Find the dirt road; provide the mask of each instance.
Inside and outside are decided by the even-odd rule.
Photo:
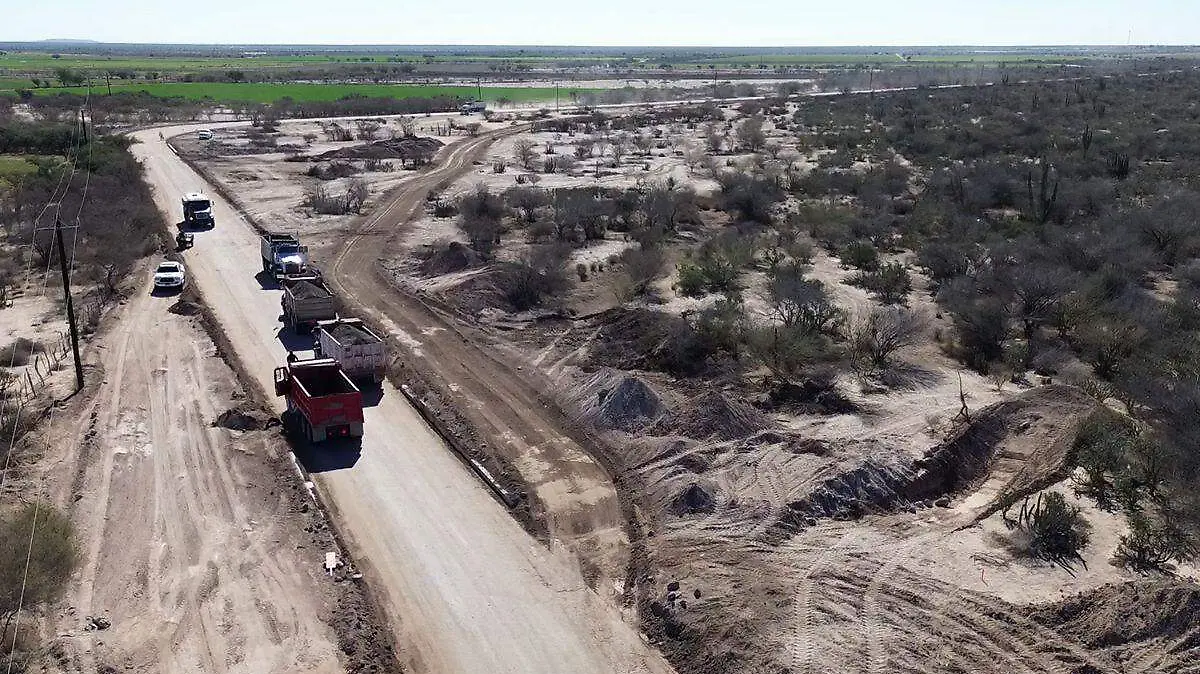
[[[481,138],[464,143],[448,152],[435,170],[423,174],[396,191],[341,249],[332,268],[331,281],[341,297],[353,298],[355,304],[389,329],[419,362],[418,368],[443,392],[452,392],[459,411],[506,464],[515,468],[530,492],[532,515],[552,540],[561,541],[583,561],[592,586],[617,598],[624,593],[630,552],[617,491],[607,471],[565,431],[566,420],[543,401],[549,383],[528,381],[534,371],[519,372],[516,365],[504,362],[502,345],[485,342],[481,334],[465,334],[463,321],[392,284],[378,263],[394,240],[405,235],[410,220],[421,213],[425,195],[475,169],[473,163],[485,157],[491,139]]]
[[[166,312],[174,298],[149,296],[145,287],[123,310],[119,324],[98,343],[104,380],[96,394],[61,411],[48,429],[58,502],[67,504],[81,537],[82,567],[54,631],[61,636],[61,664],[71,672],[109,671],[106,666],[134,672],[341,672],[335,635],[327,623],[336,600],[333,582],[321,577],[320,565],[324,552],[305,531],[314,515],[301,512],[307,495],[278,489],[280,464],[270,464],[283,445],[272,434],[235,432],[211,426],[218,414],[236,405],[240,387],[194,319]],[[107,631],[87,631],[86,616],[100,616],[112,622]]]
[[[670,668],[616,609],[587,588],[574,559],[564,549],[547,549],[528,536],[466,469],[396,390],[386,385],[379,404],[366,410],[366,432],[360,454],[320,454],[315,462],[317,486],[330,505],[341,530],[394,626],[403,664],[413,671],[450,672],[668,672]],[[223,200],[214,197],[216,230],[196,236],[196,246],[184,255],[193,278],[236,351],[264,390],[270,387],[273,367],[283,362],[286,352],[278,338],[279,292],[261,288],[253,276],[261,268],[256,235]],[[161,209],[175,220],[179,196],[204,182],[170,151],[157,130],[138,133],[134,151],[144,160]]]

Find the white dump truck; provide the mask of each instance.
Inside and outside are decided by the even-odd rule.
[[[341,318],[332,320],[317,322],[315,349],[317,356],[334,359],[351,378],[362,381],[370,381],[377,384],[382,382],[386,373],[387,359],[385,345],[382,339],[365,326],[360,319]]]
[[[184,221],[187,226],[203,226],[210,227],[215,224],[211,200],[204,194],[200,192],[187,193],[181,198]]]
[[[263,271],[268,273],[278,281],[291,276],[303,276],[316,273],[309,265],[308,248],[301,245],[298,237],[291,234],[271,232],[267,232],[260,237],[260,251]]]

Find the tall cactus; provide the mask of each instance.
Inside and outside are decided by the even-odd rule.
[[[1081,134],[1080,142],[1083,155],[1086,159],[1094,140],[1094,133],[1090,127],[1090,124],[1085,124],[1085,127]]]
[[[1031,168],[1027,175],[1029,218],[1043,226],[1050,219],[1057,201],[1059,186],[1059,177],[1056,170],[1051,177],[1052,165],[1043,157],[1038,162],[1041,168],[1036,194],[1034,183],[1034,172]]]

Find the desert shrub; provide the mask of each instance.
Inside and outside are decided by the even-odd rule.
[[[516,262],[508,263],[502,267],[497,284],[504,297],[516,311],[524,311],[542,306],[550,299],[560,296],[571,288],[571,280],[563,268],[569,250],[559,245],[545,245],[535,247]]]
[[[720,201],[721,209],[736,214],[746,220],[762,224],[770,224],[773,206],[784,198],[784,194],[775,181],[763,177],[753,176],[738,172],[726,172],[717,177],[721,186]]]
[[[1164,570],[1171,561],[1185,562],[1195,558],[1197,550],[1196,540],[1182,528],[1169,521],[1156,522],[1143,513],[1134,513],[1129,518],[1129,532],[1119,538],[1118,547],[1115,554],[1115,561],[1119,564],[1136,571]]]
[[[362,171],[351,162],[343,161],[334,161],[327,164],[315,164],[308,169],[305,174],[311,177],[315,177],[321,180],[333,180],[339,178],[348,177],[359,173]]]
[[[889,366],[895,353],[905,347],[919,343],[926,333],[928,321],[918,313],[896,307],[874,308],[867,316],[859,319],[850,329],[850,337],[851,347],[855,354],[869,361],[874,367],[885,368]]]
[[[1033,556],[1060,563],[1066,563],[1079,558],[1080,551],[1086,547],[1090,539],[1090,526],[1083,517],[1078,507],[1068,504],[1064,496],[1057,492],[1049,492],[1044,495],[1040,494],[1032,507],[1026,498],[1015,524],[1028,535],[1028,552]]]
[[[865,271],[875,271],[879,266],[879,255],[875,246],[868,241],[859,240],[849,243],[840,250],[840,257],[843,264]]]
[[[714,292],[733,293],[739,289],[738,280],[744,268],[751,264],[754,260],[757,244],[755,237],[740,234],[735,231],[727,231],[705,243],[698,254],[693,260],[680,263],[678,267],[680,280],[677,286],[680,293],[686,296],[696,296]]]
[[[802,275],[806,266],[794,260],[777,265],[770,275],[768,287],[768,296],[774,316],[787,328],[798,328],[807,332],[817,332],[832,333],[843,320],[843,312],[832,302],[821,281],[805,279]]]
[[[620,275],[617,282],[616,295],[622,301],[627,301],[646,294],[649,290],[652,283],[661,276],[665,265],[666,258],[661,248],[653,247],[649,248],[633,248],[625,250],[619,255],[619,261],[622,266]]]
[[[336,194],[324,185],[319,184],[307,189],[303,205],[312,209],[319,214],[334,215],[341,215],[360,212],[369,194],[369,188],[366,182],[360,179],[354,179],[349,182],[344,193]]]
[[[8,344],[0,349],[0,367],[8,367],[23,366],[28,364],[33,354],[41,352],[44,348],[40,343],[21,337]]]
[[[23,597],[23,605],[27,608],[53,600],[62,593],[78,560],[78,552],[70,519],[47,503],[25,505],[0,520],[0,615],[7,615],[16,610]]]
[[[1115,507],[1116,481],[1128,464],[1128,452],[1137,438],[1136,428],[1129,419],[1105,409],[1092,414],[1081,423],[1072,447],[1072,453],[1076,464],[1082,470],[1074,479],[1076,493],[1094,498],[1100,507],[1112,511]]]
[[[713,305],[700,311],[693,319],[693,325],[700,339],[711,347],[712,351],[721,351],[736,356],[744,339],[747,326],[744,307],[741,302],[728,299],[722,299]]]
[[[894,304],[903,303],[912,287],[911,279],[907,269],[901,262],[885,263],[873,271],[860,272],[849,279],[849,283],[862,287],[872,293],[878,300],[887,304]]]

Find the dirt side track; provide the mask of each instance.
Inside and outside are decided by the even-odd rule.
[[[340,662],[338,636],[330,626],[343,594],[320,572],[320,563],[332,542],[306,495],[289,477],[283,446],[271,431],[236,432],[213,426],[214,418],[244,398],[234,377],[194,318],[167,313],[175,298],[150,296],[144,288],[124,309],[112,332],[103,337],[98,351],[104,379],[93,397],[73,400],[48,428],[55,500],[66,504],[80,532],[82,567],[55,626],[59,667],[71,672],[121,671],[290,672],[360,671],[361,662]],[[106,631],[87,631],[86,616],[103,617],[112,623]]]

